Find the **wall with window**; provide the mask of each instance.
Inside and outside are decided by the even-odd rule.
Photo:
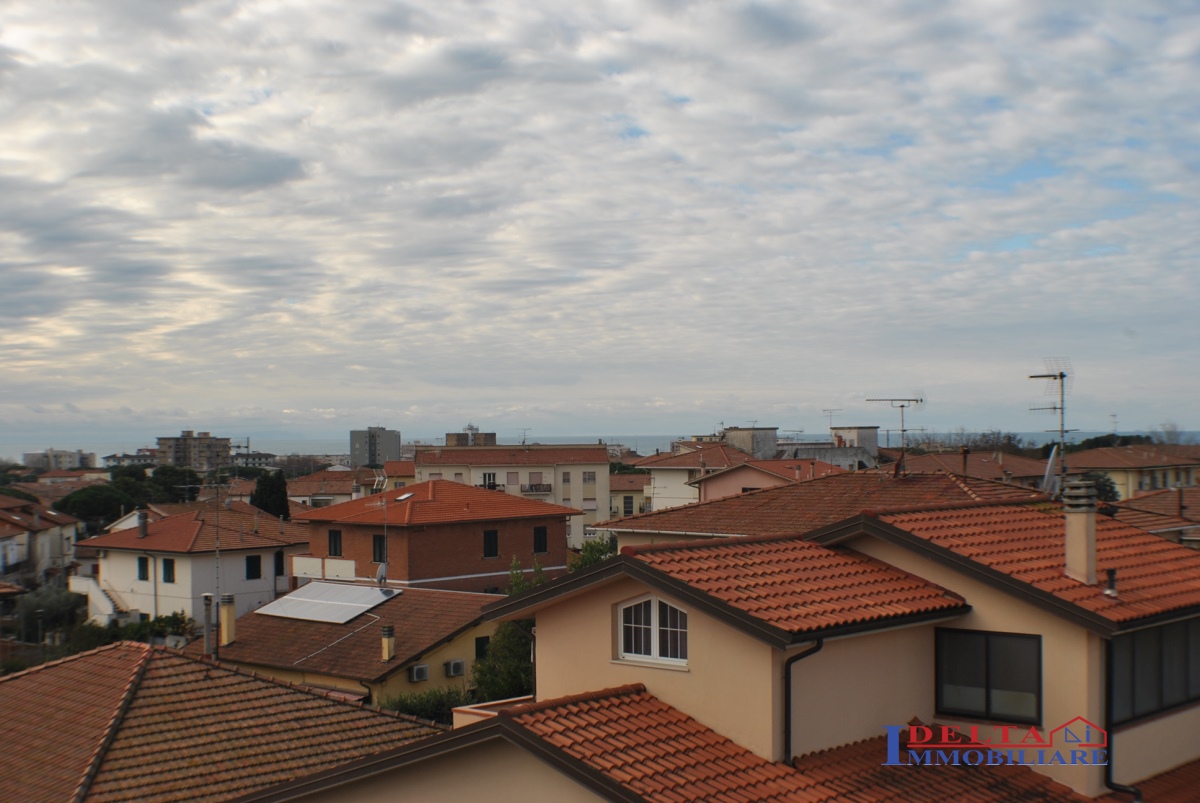
[[[1103,697],[1103,638],[1042,609],[899,546],[868,537],[860,537],[849,543],[850,547],[920,576],[962,595],[973,608],[972,612],[940,627],[958,630],[1041,636],[1041,718],[1039,730],[1052,730],[1078,716],[1102,726],[1104,720]],[[1104,791],[1102,768],[1052,765],[1032,768],[1085,794],[1098,795]],[[1000,716],[992,719],[936,711],[932,712],[940,722],[987,727],[1006,722]],[[1118,749],[1115,766],[1133,762]],[[925,682],[932,691],[936,681],[932,673]],[[1020,727],[1029,727],[1020,722],[1012,722]]]
[[[707,615],[631,579],[623,578],[556,602],[536,614],[537,630],[536,659],[537,697],[541,699],[638,682],[644,683],[650,692],[766,759],[782,758],[782,674],[780,652]],[[624,653],[623,623],[626,606],[649,600],[655,612],[660,601],[686,613],[687,660]],[[657,641],[661,634],[652,629],[647,637]]]

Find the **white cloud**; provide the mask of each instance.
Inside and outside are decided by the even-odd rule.
[[[1104,429],[1113,410],[1127,427],[1188,420],[1199,386],[1192,320],[1196,306],[1198,18],[1173,4],[963,3],[626,3],[569,7],[536,3],[38,3],[16,0],[0,10],[0,111],[7,121],[0,170],[0,256],[8,303],[0,328],[6,379],[0,421],[10,433],[50,419],[65,433],[140,419],[149,439],[165,426],[251,430],[288,418],[328,433],[393,418],[428,434],[472,420],[569,432],[680,431],[751,419],[819,431],[828,405],[885,426],[887,414],[861,398],[929,389],[929,425],[1031,429],[1025,376],[1047,355],[1071,355],[1080,373],[1071,425]]]

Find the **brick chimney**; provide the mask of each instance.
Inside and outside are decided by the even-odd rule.
[[[1096,535],[1097,497],[1094,483],[1080,480],[1071,480],[1066,483],[1063,496],[1065,527],[1065,574],[1070,578],[1093,586],[1097,581],[1096,556]]]
[[[219,645],[223,647],[233,643],[236,638],[236,608],[234,602],[234,596],[230,594],[223,594],[220,599],[219,614]]]
[[[387,662],[393,660],[395,656],[395,646],[394,625],[382,625],[382,661]]]

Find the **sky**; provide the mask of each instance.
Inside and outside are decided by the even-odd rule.
[[[237,438],[344,437],[348,430],[381,424],[419,438],[475,425],[501,434],[708,433],[721,424],[822,432],[832,423],[898,427],[898,412],[867,398],[922,397],[905,425],[933,429],[1037,431],[1055,427],[1056,389],[1027,375],[1068,368],[1067,427],[1090,430],[1199,427],[1200,7],[1191,2],[1057,2],[1049,0],[847,2],[383,2],[7,0],[0,9],[0,453],[127,440],[134,446],[189,428]]]

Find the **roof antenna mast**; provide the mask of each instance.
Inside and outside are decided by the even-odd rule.
[[[1059,417],[1058,440],[1059,481],[1057,490],[1060,494],[1064,486],[1066,469],[1065,460],[1066,447],[1065,440],[1066,433],[1076,431],[1065,428],[1065,396],[1069,391],[1074,376],[1070,361],[1066,358],[1044,358],[1043,362],[1048,372],[1029,376],[1030,379],[1046,379],[1045,394],[1058,396],[1058,403],[1040,407],[1031,407],[1030,411],[1044,411],[1057,412]],[[1045,430],[1050,433],[1057,430]]]
[[[904,471],[904,460],[906,452],[905,423],[905,410],[910,407],[914,407],[924,402],[923,398],[867,398],[866,402],[888,402],[892,408],[900,410],[900,422],[901,450],[900,458],[897,462],[896,472],[897,476]]]

